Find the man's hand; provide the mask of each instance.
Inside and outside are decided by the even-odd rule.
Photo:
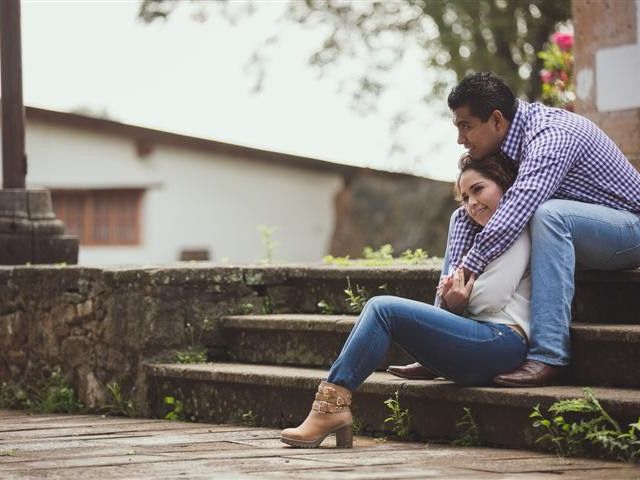
[[[447,310],[460,316],[468,304],[475,279],[475,274],[471,273],[468,280],[465,280],[465,274],[464,270],[461,266],[450,277],[444,278],[442,289],[442,297],[445,303]]]

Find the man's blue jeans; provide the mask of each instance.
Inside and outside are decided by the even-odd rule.
[[[558,366],[568,365],[570,357],[570,337],[571,303],[575,292],[574,275],[576,269],[616,270],[640,267],[640,217],[632,213],[602,206],[567,200],[554,200],[545,201],[536,211],[530,222],[530,230],[532,242],[531,267],[532,292],[531,305],[531,328],[530,349],[527,358]]]
[[[328,381],[354,390],[382,363],[393,341],[403,348],[425,367],[457,383],[465,385],[485,385],[490,383],[494,376],[513,370],[525,360],[527,349],[527,341],[508,326],[477,321],[465,318],[427,304],[403,298],[390,296],[377,296],[368,301],[329,373]]]

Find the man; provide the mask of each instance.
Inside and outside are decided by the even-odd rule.
[[[570,359],[570,337],[571,303],[574,293],[574,274],[576,267],[583,269],[617,270],[640,266],[640,175],[608,136],[588,119],[567,111],[517,100],[507,85],[490,73],[476,73],[465,78],[449,93],[448,102],[458,134],[458,143],[465,146],[473,159],[498,151],[516,164],[518,171],[516,182],[505,194],[491,221],[482,230],[458,210],[452,220],[451,247],[446,256],[447,273],[462,264],[466,274],[480,275],[487,264],[507,250],[528,223],[532,241],[531,260],[531,336],[527,360],[513,372],[495,377],[494,383],[501,386],[520,387],[549,385],[558,381]],[[390,367],[388,371],[405,378],[433,378],[419,363],[405,367]]]

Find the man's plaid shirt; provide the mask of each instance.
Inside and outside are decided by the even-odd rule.
[[[461,264],[476,274],[480,274],[488,264],[509,248],[524,228],[540,204],[549,199],[565,199],[606,206],[640,215],[640,175],[610,138],[592,122],[581,116],[564,110],[518,100],[518,108],[501,147],[501,152],[518,166],[518,174],[515,182],[502,197],[498,209],[483,229],[472,223],[463,209],[458,210],[449,250],[450,260],[450,272]]]

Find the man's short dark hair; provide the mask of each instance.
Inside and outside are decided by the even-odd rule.
[[[510,88],[500,79],[490,72],[480,72],[468,75],[458,85],[453,88],[448,97],[448,106],[452,111],[461,107],[467,106],[474,117],[480,118],[482,122],[486,122],[493,111],[499,110],[508,121],[513,121],[517,107],[514,95]]]

